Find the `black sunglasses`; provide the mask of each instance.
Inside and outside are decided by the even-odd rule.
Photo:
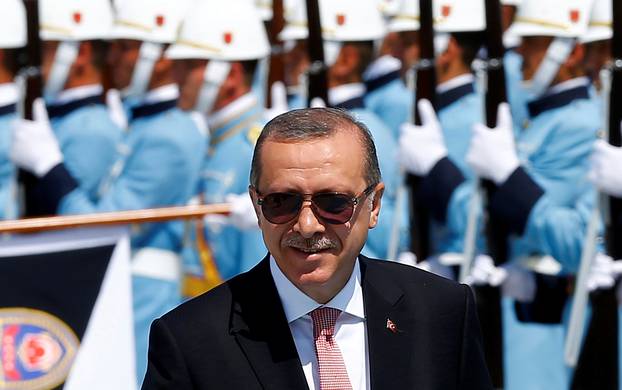
[[[305,194],[289,192],[279,192],[262,195],[255,189],[258,196],[257,204],[261,206],[262,212],[265,218],[270,222],[274,224],[283,224],[291,221],[298,216],[302,208],[303,203],[306,199],[311,201],[311,208],[315,215],[330,224],[343,224],[349,222],[354,214],[355,206],[372,193],[377,184],[375,184],[366,188],[362,193],[357,196],[353,196],[349,194],[334,192],[311,194]]]

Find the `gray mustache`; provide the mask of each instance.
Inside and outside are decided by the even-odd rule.
[[[283,240],[283,244],[286,246],[302,249],[311,250],[322,250],[336,248],[336,243],[328,237],[322,236],[316,236],[307,239],[302,237],[298,235],[295,235],[287,237]]]

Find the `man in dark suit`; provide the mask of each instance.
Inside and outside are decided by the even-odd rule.
[[[149,365],[142,389],[283,389],[440,389],[492,389],[482,350],[481,337],[472,295],[469,288],[412,267],[367,258],[361,254],[369,229],[375,227],[379,216],[383,188],[374,143],[366,127],[342,111],[331,109],[304,109],[291,111],[276,118],[266,125],[256,144],[252,166],[250,191],[269,254],[255,268],[180,306],[153,323],[150,338]]]

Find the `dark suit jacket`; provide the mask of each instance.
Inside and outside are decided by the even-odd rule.
[[[306,381],[281,303],[269,269],[269,262],[267,257],[253,269],[230,280],[209,292],[185,303],[154,322],[151,326],[148,368],[143,386],[145,390],[160,389],[182,390],[193,389],[254,390],[258,389],[281,390],[308,389]],[[441,390],[464,389],[492,389],[482,350],[481,337],[472,294],[469,288],[418,269],[386,261],[371,260],[361,256],[360,260],[367,331],[371,389],[436,389]],[[396,325],[397,331],[393,332],[387,328],[387,318]]]

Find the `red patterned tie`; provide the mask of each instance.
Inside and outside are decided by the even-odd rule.
[[[352,390],[343,358],[338,345],[333,337],[336,320],[341,311],[337,309],[327,307],[323,307],[315,310],[310,313],[313,320],[313,328],[316,351],[319,369],[320,387],[321,390]]]

